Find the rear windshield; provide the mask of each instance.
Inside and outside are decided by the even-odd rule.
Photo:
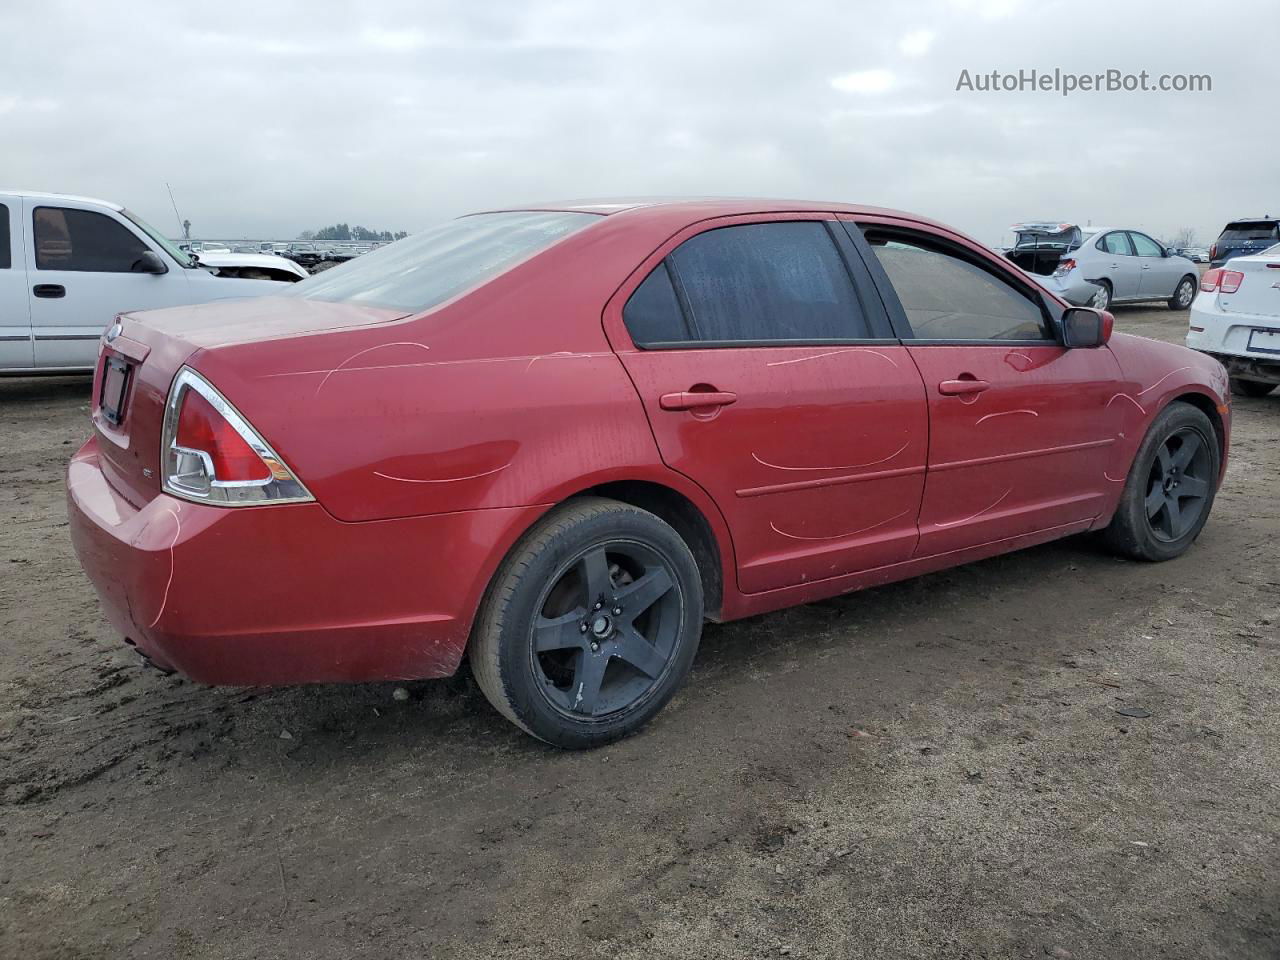
[[[417,313],[435,306],[490,279],[576,231],[597,221],[599,215],[576,212],[524,212],[483,213],[452,220],[381,248],[295,284],[283,295],[330,301],[357,303]]]
[[[1242,222],[1232,223],[1227,226],[1218,240],[1219,245],[1254,241],[1264,241],[1277,239],[1277,226],[1275,222],[1265,221],[1257,222]]]

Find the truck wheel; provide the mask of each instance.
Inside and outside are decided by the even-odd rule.
[[[1231,392],[1238,396],[1254,398],[1262,397],[1271,393],[1277,384],[1231,377],[1230,382]]]
[[[703,616],[702,580],[690,549],[674,529],[654,514],[617,501],[595,497],[573,500],[550,512],[514,547],[495,576],[477,617],[470,645],[471,664],[479,686],[497,710],[528,733],[559,748],[582,749],[609,743],[639,729],[670,700],[689,672],[699,642]]]
[[[1219,445],[1214,429],[1206,414],[1189,404],[1174,401],[1157,416],[1134,457],[1115,516],[1102,535],[1105,543],[1117,553],[1139,560],[1162,561],[1180,556],[1198,536],[1207,519],[1215,497],[1221,463]]]
[[[1198,284],[1195,278],[1189,275],[1180,281],[1173,295],[1167,302],[1169,309],[1174,310],[1184,310],[1189,308],[1198,289]]]

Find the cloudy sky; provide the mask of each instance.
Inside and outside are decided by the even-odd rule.
[[[1160,235],[1190,225],[1207,245],[1228,218],[1280,211],[1280,128],[1275,71],[1280,25],[1273,0],[1237,0],[1231,6],[1107,0],[933,0],[786,2],[659,0],[638,4],[540,0],[437,3],[393,0],[232,2],[1,0],[0,19],[0,186],[93,195],[118,200],[172,235],[177,232],[166,181],[197,237],[290,237],[335,221],[409,231],[470,209],[551,198],[665,194],[767,195],[873,203],[926,213],[994,243],[1020,218],[1057,218],[1142,227]],[[955,90],[961,73],[1043,71],[1211,74],[1210,93],[985,93]]]

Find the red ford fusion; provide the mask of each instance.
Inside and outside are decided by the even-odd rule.
[[[278,296],[121,316],[105,334],[94,382],[91,437],[70,462],[67,485],[73,543],[113,625],[155,665],[213,685],[425,679],[453,674],[465,655],[493,706],[528,733],[561,747],[592,747],[636,730],[667,703],[689,672],[704,620],[726,621],[873,586],[1091,530],[1126,557],[1164,561],[1185,552],[1205,524],[1226,462],[1230,423],[1227,377],[1218,362],[1181,347],[1115,334],[1110,313],[1067,306],[979,244],[936,222],[881,208],[778,201],[696,200],[545,205],[467,215],[306,280]]]

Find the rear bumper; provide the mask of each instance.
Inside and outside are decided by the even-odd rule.
[[[1231,375],[1257,375],[1261,380],[1280,376],[1280,354],[1250,348],[1250,338],[1253,330],[1267,330],[1280,331],[1280,316],[1230,312],[1223,312],[1217,305],[1217,294],[1201,292],[1193,303],[1190,314],[1186,345],[1194,350],[1211,355],[1220,360]]]
[[[211,507],[160,495],[140,509],[117,495],[100,469],[96,436],[75,455],[67,471],[68,509],[73,546],[113,626],[159,666],[208,684],[256,685],[387,680],[447,676],[457,669],[487,577],[512,542],[543,509],[536,507],[472,511],[391,521],[339,522],[316,503],[244,508]]]

